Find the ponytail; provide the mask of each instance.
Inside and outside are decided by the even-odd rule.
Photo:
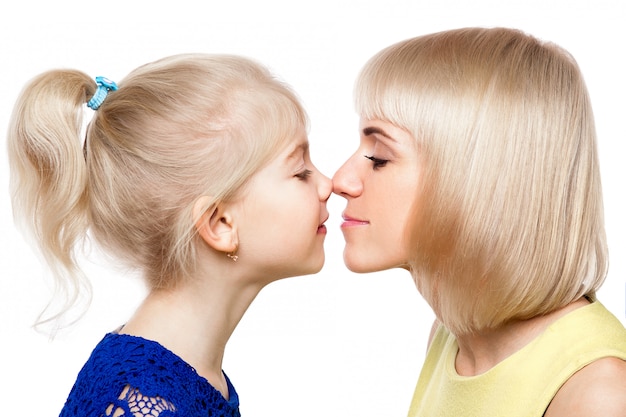
[[[14,108],[8,131],[8,146],[11,175],[11,194],[14,218],[29,236],[34,237],[40,252],[54,275],[57,292],[63,293],[64,303],[60,310],[51,313],[47,307],[37,320],[36,325],[52,322],[59,326],[58,319],[80,299],[83,287],[90,287],[83,277],[75,256],[75,246],[85,237],[88,225],[87,169],[83,151],[81,133],[83,122],[84,105],[96,90],[94,81],[83,72],[67,70],[56,70],[44,73],[33,79],[22,92]]]

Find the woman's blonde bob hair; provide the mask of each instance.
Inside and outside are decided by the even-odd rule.
[[[355,94],[357,112],[364,117],[386,120],[410,132],[417,142],[421,168],[421,188],[416,191],[413,221],[408,227],[412,244],[411,269],[421,292],[442,322],[455,334],[480,331],[551,312],[584,296],[594,297],[607,272],[607,252],[594,122],[589,98],[580,70],[572,57],[562,49],[516,30],[500,28],[466,28],[417,37],[395,44],[375,55],[365,66],[357,82]]]
[[[151,288],[171,287],[192,274],[196,265],[197,232],[191,208],[200,196],[211,196],[206,209],[235,197],[250,177],[274,157],[300,129],[307,127],[307,117],[295,94],[260,65],[248,59],[236,56],[190,54],[169,57],[138,68],[119,83],[119,90],[110,92],[88,126],[84,146],[81,136],[85,104],[94,94],[96,85],[92,77],[75,70],[53,70],[34,78],[24,89],[15,106],[8,135],[14,213],[34,234],[41,250],[61,286],[67,289],[70,304],[77,299],[81,273],[75,255],[75,247],[88,233],[108,252],[127,265],[143,272]]]

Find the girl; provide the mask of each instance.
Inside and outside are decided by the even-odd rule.
[[[593,116],[582,76],[572,57],[560,48],[514,30],[469,28],[427,35],[397,43],[376,54],[365,66],[356,84],[356,108],[361,117],[359,148],[333,177],[334,192],[347,200],[342,229],[346,241],[344,260],[349,269],[360,273],[399,267],[410,270],[418,289],[437,314],[429,348],[411,405],[409,416],[625,416],[626,396],[626,330],[594,297],[607,272],[607,253]]]
[[[106,335],[83,367],[60,415],[65,416],[238,416],[239,397],[221,367],[226,342],[251,302],[263,287],[276,279],[318,272],[324,263],[326,207],[332,183],[313,166],[309,156],[305,113],[293,92],[253,61],[235,56],[183,55],[166,58],[136,69],[118,85],[99,76],[96,83],[83,72],[67,70],[49,71],[29,82],[16,103],[9,132],[14,212],[36,237],[39,247],[59,282],[79,291],[82,277],[75,256],[75,248],[88,234],[119,261],[143,272],[150,291],[133,316],[118,330]],[[82,144],[80,136],[85,102],[95,111]]]

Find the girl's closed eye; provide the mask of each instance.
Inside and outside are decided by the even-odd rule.
[[[303,181],[305,181],[309,178],[312,173],[312,171],[308,169],[304,169],[304,170],[296,174],[294,176]]]
[[[373,162],[373,168],[376,169],[384,167],[387,164],[388,160],[377,158],[373,156],[369,156],[365,155],[363,156]]]

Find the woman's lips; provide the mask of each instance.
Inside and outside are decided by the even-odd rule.
[[[342,228],[347,227],[351,227],[367,225],[369,224],[369,221],[357,219],[346,215],[343,215],[342,217],[344,221],[341,225]]]

